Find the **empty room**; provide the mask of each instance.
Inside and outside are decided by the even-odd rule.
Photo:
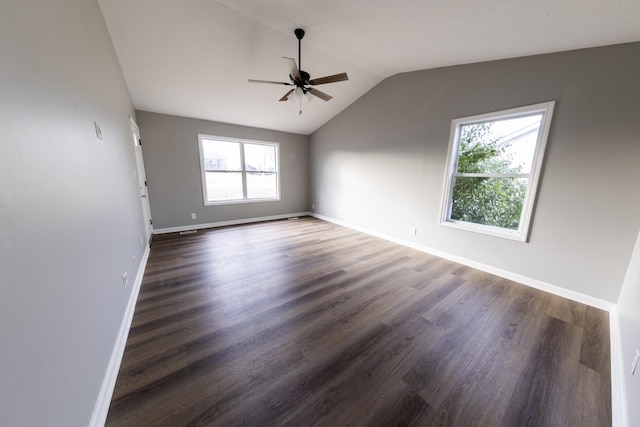
[[[0,3],[0,426],[329,426],[640,426],[640,195],[640,3],[615,1],[511,2],[505,0],[448,2],[187,0],[11,0]]]

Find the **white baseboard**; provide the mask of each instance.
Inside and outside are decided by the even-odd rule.
[[[90,427],[102,427],[105,423],[119,370],[124,352],[129,331],[131,324],[144,273],[151,248],[147,245],[139,264],[134,283],[125,312],[116,340],[101,388],[94,409],[90,423]]]
[[[535,279],[499,268],[472,260],[412,242],[401,239],[351,224],[315,213],[310,213],[314,217],[343,226],[408,247],[461,264],[535,288],[543,291],[588,305],[607,311],[611,311],[616,305],[610,302]]]
[[[294,217],[312,215],[308,212],[299,212],[297,213],[293,213],[270,216],[250,218],[244,219],[225,221],[210,223],[189,225],[183,226],[156,229],[152,230],[154,234],[162,234],[179,232],[193,230],[211,228],[242,224],[283,219]]]
[[[612,427],[628,427],[627,404],[626,393],[624,381],[624,363],[622,353],[622,347],[621,334],[618,315],[616,306],[609,312],[611,349],[611,376],[612,398]]]

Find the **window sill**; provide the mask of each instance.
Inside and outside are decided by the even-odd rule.
[[[203,206],[216,206],[229,205],[244,204],[255,203],[274,202],[278,202],[282,199],[278,198],[269,198],[267,199],[259,199],[237,200],[230,200],[211,202],[205,202]]]
[[[451,220],[441,221],[440,224],[447,227],[463,230],[511,240],[527,243],[527,237],[520,230],[509,230],[497,227],[488,226],[461,221]]]

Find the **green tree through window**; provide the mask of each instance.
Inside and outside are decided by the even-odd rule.
[[[516,230],[518,229],[524,200],[526,193],[526,179],[511,177],[464,176],[456,176],[453,192],[451,218],[457,220]],[[499,138],[491,138],[491,123],[480,123],[461,127],[460,145],[457,172],[474,174],[495,173],[502,173],[521,174],[524,166],[520,163],[513,166],[513,155],[506,152],[507,144],[499,144]]]
[[[452,124],[442,209],[441,224],[452,227],[515,240],[527,241],[539,176],[554,105],[554,101],[451,120]]]

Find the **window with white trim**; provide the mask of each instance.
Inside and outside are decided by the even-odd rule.
[[[445,186],[442,207],[441,224],[476,232],[527,242],[534,202],[555,102],[549,102],[452,120]]]
[[[204,201],[205,205],[279,200],[279,147],[277,143],[236,139],[200,134],[198,136]]]

